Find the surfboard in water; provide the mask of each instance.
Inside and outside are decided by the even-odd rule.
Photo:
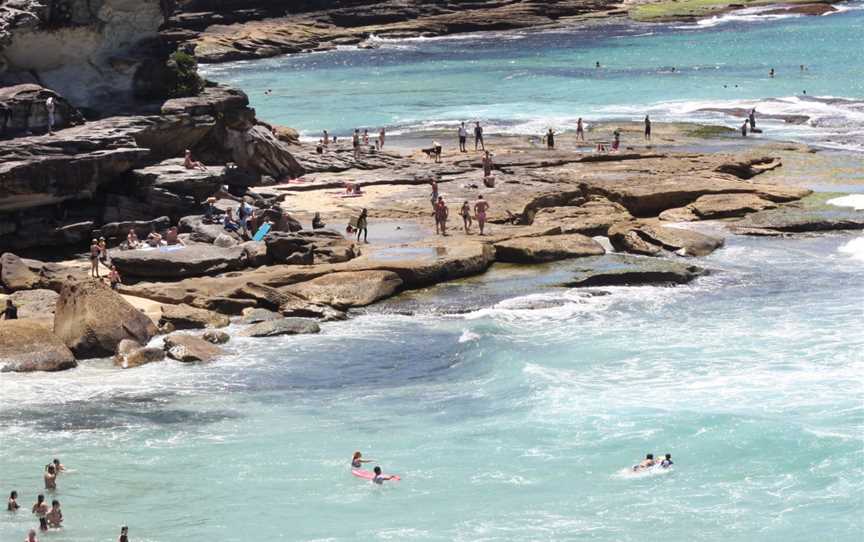
[[[357,477],[368,480],[372,480],[375,476],[374,472],[366,470],[360,469],[352,469],[352,474]],[[392,476],[391,480],[396,481],[402,480],[399,476],[395,475],[383,474],[385,476]]]
[[[264,223],[258,230],[254,236],[252,241],[259,241],[263,240],[264,236],[270,231],[271,227],[271,223]]]

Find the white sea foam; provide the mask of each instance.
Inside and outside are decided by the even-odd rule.
[[[682,25],[674,26],[674,28],[686,30],[710,28],[732,23],[763,23],[786,19],[802,17],[804,15],[792,13],[778,13],[770,14],[769,11],[777,9],[777,6],[758,6],[756,7],[742,9],[727,13],[702,19],[693,24]]]
[[[852,194],[845,196],[831,199],[826,202],[829,204],[842,207],[851,207],[857,210],[864,210],[864,194]]]
[[[475,341],[480,339],[480,335],[473,332],[468,329],[464,329],[461,335],[458,340],[459,343],[463,343]]]
[[[864,237],[860,237],[850,241],[843,245],[838,250],[839,252],[850,255],[854,259],[864,261]]]

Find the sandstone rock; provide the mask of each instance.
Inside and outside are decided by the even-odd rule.
[[[244,309],[255,307],[257,302],[251,299],[236,299],[218,296],[204,298],[195,298],[192,302],[193,306],[217,312],[221,314],[232,315],[240,315]]]
[[[239,334],[246,337],[269,337],[283,335],[308,334],[320,333],[320,328],[317,323],[310,319],[296,318],[285,318],[280,320],[267,321],[251,325]]]
[[[244,250],[240,247],[222,248],[204,245],[191,245],[171,250],[160,249],[150,250],[132,250],[115,253],[111,259],[123,276],[155,278],[176,278],[209,275],[242,269],[247,265]]]
[[[229,248],[238,245],[239,243],[235,238],[230,236],[226,233],[221,233],[214,239],[213,244],[216,246],[222,248]]]
[[[113,359],[114,365],[125,369],[134,368],[149,363],[161,361],[165,358],[165,353],[163,349],[152,347],[144,347],[134,341],[128,340],[122,340],[118,346],[117,352]]]
[[[49,97],[53,97],[55,105],[54,116],[54,129],[58,130],[74,124],[84,123],[83,115],[64,98],[52,90],[33,84],[20,84],[12,86],[4,87],[0,86],[0,110],[5,110],[5,121],[3,125],[3,135],[35,131],[42,132],[48,130],[48,115],[45,103]]]
[[[227,327],[231,322],[227,317],[212,311],[183,304],[179,305],[171,305],[167,304],[162,306],[162,313],[159,323],[160,326],[166,323],[171,323],[175,330],[180,330]]]
[[[616,250],[630,253],[646,255],[657,255],[663,250],[672,251],[684,256],[703,256],[709,254],[724,244],[724,240],[694,231],[681,228],[665,227],[656,221],[639,221],[617,224],[609,229],[609,238],[611,243]]]
[[[318,230],[314,232],[298,232],[294,233],[278,232],[269,233],[265,240],[268,256],[273,262],[295,265],[310,265],[314,263],[335,263],[347,261],[355,257],[354,245],[337,232],[325,230]]]
[[[333,273],[283,288],[282,291],[290,293],[315,304],[328,305],[340,310],[344,310],[349,308],[366,306],[393,295],[401,289],[403,282],[396,273],[388,271],[358,271]]]
[[[111,243],[113,243],[125,241],[130,230],[134,230],[139,239],[145,239],[152,231],[163,232],[171,227],[171,223],[169,217],[163,216],[151,220],[129,221],[111,222],[104,224],[92,233],[94,238],[98,236],[105,237]]]
[[[713,194],[699,197],[696,201],[683,208],[664,211],[659,217],[663,220],[685,221],[692,220],[708,220],[742,216],[749,213],[776,208],[778,205],[753,194]]]
[[[57,293],[52,290],[42,289],[16,291],[10,297],[18,308],[18,317],[21,319],[44,319],[53,321],[56,304],[59,297]]]
[[[54,332],[75,354],[79,358],[109,356],[114,354],[121,340],[129,338],[145,345],[157,332],[156,327],[149,318],[137,310],[119,295],[99,280],[68,284],[61,291],[56,308],[54,324]]]
[[[131,172],[132,177],[139,186],[153,186],[181,196],[190,196],[198,202],[202,202],[215,193],[225,184],[223,168],[218,166],[208,167],[207,171],[196,169],[187,169],[184,164],[184,158],[171,158],[147,167],[136,169]]]
[[[243,316],[241,320],[242,324],[253,324],[282,319],[282,314],[267,309],[255,308],[243,310]]]
[[[814,210],[786,207],[752,214],[734,224],[733,229],[736,233],[753,235],[766,234],[798,233],[843,230],[864,230],[864,212],[839,209]]]
[[[616,255],[609,255],[598,259],[578,268],[575,277],[563,285],[567,287],[620,286],[670,284],[683,284],[688,283],[705,274],[705,270],[696,266],[688,265],[676,261],[657,258],[644,258]]]
[[[285,295],[285,299],[279,307],[279,311],[283,316],[290,317],[313,318],[325,321],[338,321],[347,319],[347,314],[343,311],[330,306],[311,302],[305,299],[284,290],[281,292]]]
[[[172,334],[164,338],[164,347],[169,357],[177,361],[186,362],[208,362],[227,353],[222,349],[201,338],[190,335],[180,334]]]
[[[293,128],[283,126],[273,125],[272,130],[279,140],[289,144],[295,145],[299,144],[299,132]]]
[[[213,329],[204,332],[202,339],[212,344],[224,344],[230,341],[230,336],[226,332],[217,330],[211,330]]]
[[[194,215],[181,218],[178,224],[178,231],[181,233],[188,233],[192,241],[203,243],[214,243],[216,239],[222,236],[227,236],[239,243],[243,240],[237,233],[226,231],[221,223],[208,224],[203,222],[203,216],[199,215]]]
[[[632,220],[632,215],[622,205],[603,199],[592,201],[588,201],[577,206],[539,208],[534,215],[533,224],[540,225],[557,225],[561,227],[561,233],[569,234],[576,233],[588,236],[606,235],[610,227],[616,223]]]
[[[571,258],[601,255],[605,253],[603,247],[591,238],[578,234],[569,234],[556,236],[520,238],[500,242],[495,244],[496,254],[496,260],[504,262],[529,263],[542,263]]]
[[[250,267],[257,267],[270,264],[272,259],[268,256],[266,243],[262,241],[248,241],[240,245],[243,249],[247,260]]]
[[[13,320],[0,322],[0,372],[59,371],[76,367],[77,363],[71,351],[53,332],[50,324],[33,320]]]
[[[288,299],[283,293],[276,289],[265,285],[248,282],[243,286],[225,294],[230,298],[245,299],[252,299],[261,307],[271,310],[278,310],[281,305]]]
[[[41,278],[24,260],[13,254],[9,253],[4,253],[0,258],[0,278],[4,287],[10,291],[36,289],[41,283]]]

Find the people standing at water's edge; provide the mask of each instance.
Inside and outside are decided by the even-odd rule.
[[[487,216],[487,212],[489,208],[489,204],[484,199],[482,195],[478,195],[478,200],[475,204],[474,209],[480,233],[480,235],[485,235],[484,230]]]
[[[330,139],[329,134],[327,130],[323,130],[323,136],[322,141],[324,146],[328,146],[330,142]]]
[[[483,135],[483,129],[479,121],[477,121],[474,128],[475,150],[476,152],[480,148],[485,151],[485,145]]]
[[[7,501],[7,511],[12,512],[16,512],[20,507],[17,501],[18,496],[17,491],[12,490],[10,496]]]
[[[612,151],[618,151],[620,146],[620,131],[616,128],[613,132],[613,137],[612,148],[611,146]]]
[[[434,211],[436,230],[436,234],[441,234],[442,236],[446,236],[446,223],[449,216],[449,209],[441,196],[439,196]]]
[[[5,308],[2,314],[4,320],[14,320],[18,319],[18,310],[16,306],[11,298],[7,298]]]
[[[369,144],[369,136],[368,129],[364,129],[363,134],[363,144],[364,146],[368,146]]]
[[[741,133],[742,137],[746,137],[748,128],[749,119],[745,120],[741,126]]]
[[[358,469],[362,467],[364,463],[371,463],[376,461],[373,459],[363,459],[361,451],[355,451],[352,457],[351,464],[352,468]]]
[[[470,228],[472,221],[471,216],[471,212],[469,203],[466,199],[463,204],[460,210],[460,215],[463,219],[463,225],[465,234],[470,234]]]
[[[433,179],[430,181],[431,187],[431,199],[430,197],[433,212],[438,201],[439,192],[438,191],[438,186],[437,181]]]
[[[378,138],[378,149],[381,150],[384,148],[385,142],[385,128],[381,127],[379,131]]]
[[[32,514],[36,515],[40,524],[40,530],[47,531],[48,527],[46,516],[49,510],[48,504],[46,503],[44,494],[39,494],[37,497],[37,501],[32,508]]]
[[[750,125],[750,130],[753,131],[756,127],[756,121],[755,117],[756,113],[756,109],[752,108],[750,112],[748,117]]]
[[[467,140],[467,130],[463,121],[458,129],[458,136],[459,148],[460,152],[467,152],[466,144]]]
[[[555,135],[554,131],[550,128],[549,128],[546,134],[546,139],[547,149],[552,150],[554,149],[555,143],[554,137]]]
[[[646,141],[650,141],[651,139],[651,122],[649,117],[650,116],[646,114],[644,121],[644,137]]]
[[[63,515],[60,506],[60,502],[56,499],[52,501],[52,506],[50,511],[46,514],[46,518],[49,527],[57,529],[62,527]]]
[[[584,141],[584,132],[583,121],[581,117],[577,118],[576,138],[578,140]]]
[[[363,242],[368,244],[367,235],[367,224],[368,216],[367,209],[363,208],[357,220],[357,240],[359,243],[362,232],[363,238]]]

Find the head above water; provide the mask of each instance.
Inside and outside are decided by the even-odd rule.
[[[359,451],[355,451],[353,455],[353,459],[358,459],[362,457],[362,453]]]
[[[52,501],[52,507],[57,508],[61,505],[60,504],[59,500],[56,500],[56,499]]]
[[[650,453],[646,455],[646,459],[651,460],[655,459],[654,458],[654,455]]]
[[[665,455],[665,459],[670,460],[671,460],[672,456],[671,457],[671,453],[666,453]]]
[[[17,491],[13,490],[12,492],[11,490],[10,497],[12,499],[17,499],[18,494]]]
[[[380,475],[382,472],[382,470],[380,466],[376,466],[373,470],[376,475]]]
[[[45,498],[44,494],[41,494],[37,495],[37,503],[41,503],[40,504],[44,502]]]
[[[121,534],[128,534],[128,526],[121,526]]]
[[[47,469],[48,473],[53,474],[55,473],[56,469],[54,465],[53,464],[49,464],[47,467]]]

